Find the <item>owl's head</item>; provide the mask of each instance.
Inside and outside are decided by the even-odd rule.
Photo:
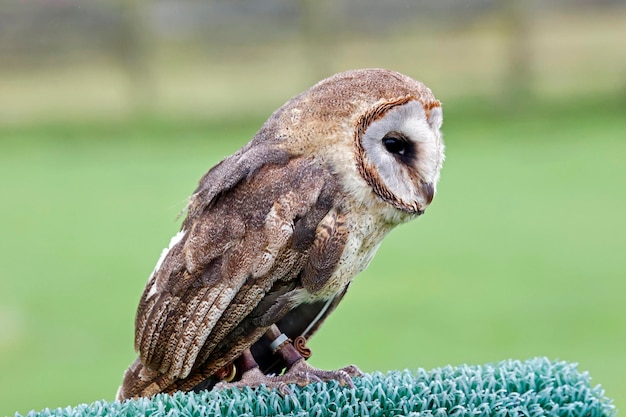
[[[425,85],[400,73],[383,69],[362,69],[340,73],[324,80],[289,101],[270,118],[278,124],[278,129],[273,129],[275,139],[284,142],[290,153],[314,156],[331,167],[340,177],[346,191],[350,193],[361,203],[367,205],[384,203],[407,217],[422,214],[434,197],[444,157],[444,146],[441,136],[442,112],[440,103]]]

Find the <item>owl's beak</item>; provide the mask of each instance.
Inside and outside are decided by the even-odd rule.
[[[420,188],[421,192],[423,195],[425,202],[426,205],[429,205],[432,201],[434,197],[435,191],[435,189],[432,183],[422,182],[421,181]]]

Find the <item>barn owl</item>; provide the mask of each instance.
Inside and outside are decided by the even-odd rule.
[[[361,374],[356,365],[333,371],[316,370],[305,361],[309,352],[304,343],[320,326],[344,296],[352,279],[370,263],[383,238],[393,227],[422,215],[433,199],[444,158],[444,147],[441,136],[442,112],[440,103],[426,86],[402,74],[384,69],[362,69],[335,74],[296,96],[273,113],[247,145],[209,170],[201,179],[188,204],[186,218],[157,263],[141,297],[135,321],[135,348],[140,354],[125,373],[118,400],[180,390],[188,391],[232,384],[283,388],[290,383],[304,385],[312,381],[334,380],[351,385],[353,376]]]

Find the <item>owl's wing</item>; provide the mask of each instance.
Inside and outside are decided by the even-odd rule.
[[[297,304],[292,296],[297,290],[296,278],[305,267],[315,239],[318,225],[331,209],[337,185],[332,175],[313,161],[304,158],[288,159],[282,152],[258,151],[250,156],[241,152],[226,160],[207,173],[193,196],[182,230],[149,281],[142,296],[136,318],[136,346],[143,366],[152,371],[145,374],[151,377],[159,373],[171,380],[186,378],[195,369],[202,366],[205,374],[213,372],[239,355],[262,335],[266,326],[279,319]]]

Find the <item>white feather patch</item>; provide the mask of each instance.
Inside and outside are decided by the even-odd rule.
[[[163,250],[150,276],[151,278],[160,268],[164,260],[173,247],[181,241],[186,233],[184,229],[175,234],[171,239],[168,247]],[[149,291],[147,297],[148,298],[152,297],[157,291],[157,282],[155,281]]]

